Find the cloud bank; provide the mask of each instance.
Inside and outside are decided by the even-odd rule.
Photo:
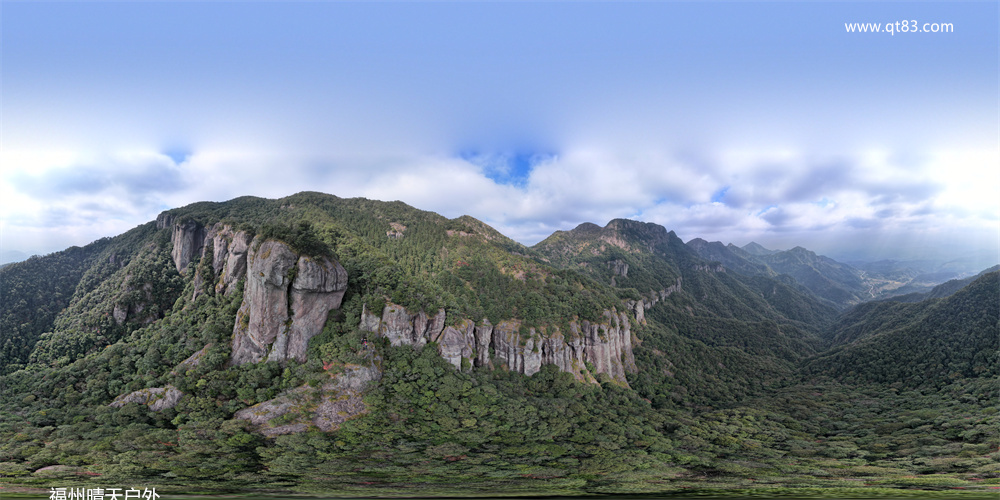
[[[305,190],[402,202],[451,217],[471,214],[527,245],[578,224],[628,217],[662,224],[682,237],[784,248],[800,245],[824,253],[865,258],[944,256],[1000,247],[1000,163],[996,4],[740,3],[724,4],[659,3],[367,4],[321,2],[284,5],[265,3],[102,3],[54,4],[13,3],[4,6],[0,160],[0,250],[46,253],[125,231],[169,208],[248,195],[277,198]],[[910,16],[956,23],[955,34],[890,38],[844,33],[843,22],[892,20],[904,6]]]

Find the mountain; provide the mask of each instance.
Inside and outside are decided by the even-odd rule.
[[[576,271],[616,288],[622,296],[630,299],[646,321],[640,345],[636,350],[637,362],[662,366],[661,370],[639,372],[636,376],[642,383],[632,385],[656,404],[677,398],[677,390],[701,401],[729,399],[789,375],[796,361],[815,353],[819,345],[818,330],[833,319],[835,311],[814,298],[800,292],[790,283],[762,276],[749,277],[729,272],[720,264],[703,259],[671,231],[655,224],[616,218],[603,227],[585,223],[570,231],[557,232],[531,248],[545,260]]]
[[[918,302],[929,299],[947,297],[970,284],[976,279],[987,273],[997,271],[1000,266],[993,266],[972,277],[950,280],[940,284],[923,293],[916,292],[892,297],[888,300],[903,302]]]
[[[731,245],[724,245],[720,242],[708,242],[699,238],[688,241],[688,246],[702,258],[722,264],[725,268],[747,276],[760,276],[775,277],[782,274],[790,277],[794,284],[832,307],[842,310],[852,305],[874,298],[874,285],[865,280],[863,273],[849,265],[842,263],[800,247],[785,251],[769,250],[753,242],[741,248]]]
[[[2,265],[14,262],[19,262],[27,259],[29,255],[19,251],[15,250],[2,250],[0,253],[0,265]]]
[[[997,354],[1000,350],[1000,319],[997,306],[1000,302],[1000,272],[993,271],[982,275],[971,283],[943,299],[929,299],[916,303],[885,302],[868,304],[842,319],[833,329],[836,348],[819,356],[806,365],[807,371],[826,373],[846,381],[900,384],[905,386],[944,385],[952,379],[997,376],[1000,372]]]
[[[693,250],[701,257],[706,260],[720,263],[728,270],[749,276],[763,276],[774,277],[779,275],[754,255],[734,245],[724,245],[720,242],[708,242],[700,238],[696,238],[687,242],[687,246]]]
[[[751,242],[746,245],[744,245],[741,249],[751,255],[759,257],[764,256],[770,255],[778,252],[777,250],[773,250],[767,249],[755,242]]]
[[[777,273],[787,274],[817,296],[826,300],[841,309],[872,298],[869,292],[871,286],[866,286],[859,271],[848,265],[817,254],[802,247],[796,247],[790,250],[777,252],[759,258]]]
[[[0,486],[151,484],[165,492],[230,491],[359,496],[439,495],[664,493],[685,488],[753,487],[756,483],[839,486],[845,477],[892,487],[977,486],[995,464],[995,444],[990,335],[995,331],[996,273],[986,274],[949,297],[916,303],[868,302],[840,312],[787,274],[743,274],[698,254],[697,247],[746,259],[764,259],[731,246],[685,242],[660,225],[620,219],[557,232],[529,249],[470,216],[451,219],[407,205],[305,192],[275,200],[248,197],[171,209],[124,234],[0,267]],[[802,250],[795,265],[835,277],[844,269]],[[765,258],[791,259],[773,251]],[[915,450],[917,440],[935,445]]]

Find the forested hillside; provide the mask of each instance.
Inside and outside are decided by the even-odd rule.
[[[810,372],[827,374],[848,382],[875,382],[913,387],[926,385],[943,386],[951,380],[1000,376],[1000,272],[994,271],[981,276],[970,284],[944,299],[930,299],[914,304],[889,302],[872,304],[870,310],[859,318],[854,314],[836,328],[835,342],[840,345],[805,365]]]
[[[472,217],[448,218],[401,204],[301,192],[278,201],[249,197],[177,208],[122,235],[0,268],[0,483],[42,486],[146,484],[168,491],[271,491],[346,495],[559,494],[673,491],[688,488],[863,486],[988,489],[1000,483],[996,407],[989,388],[998,381],[997,272],[985,274],[947,298],[910,303],[868,302],[841,313],[792,273],[738,272],[703,256],[662,226],[621,219],[558,232],[529,249]],[[751,248],[739,255],[783,259],[780,253]]]

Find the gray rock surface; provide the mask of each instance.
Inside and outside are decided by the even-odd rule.
[[[289,272],[297,261],[297,257],[285,243],[274,241],[264,241],[254,250],[250,251],[248,259],[248,269],[243,301],[238,312],[234,329],[232,363],[236,365],[248,362],[258,362],[264,360],[271,345],[285,328],[285,323],[288,318],[288,290],[290,286]]]
[[[178,223],[173,225],[172,238],[172,243],[173,247],[171,255],[177,269],[182,275],[186,273],[187,267],[197,255],[200,255],[205,245],[206,235],[204,227],[194,221],[189,221],[182,224]]]
[[[260,242],[256,238],[250,245],[247,262],[247,273],[243,301],[237,315],[233,336],[232,365],[261,361],[265,359],[282,362],[292,358],[304,362],[309,338],[322,332],[329,311],[340,307],[347,283],[347,273],[340,264],[325,258],[317,259],[297,256],[285,243],[271,240]]]
[[[217,291],[224,291],[225,295],[231,295],[236,289],[237,283],[246,276],[247,262],[249,247],[252,237],[246,232],[240,231],[233,234],[233,240],[228,247],[226,264],[223,269],[223,273],[222,278],[217,286]]]
[[[109,406],[116,407],[121,407],[129,403],[133,403],[147,404],[152,411],[160,411],[165,409],[172,408],[177,404],[183,395],[183,393],[173,386],[169,385],[162,388],[149,388],[118,396]]]
[[[537,373],[544,364],[555,364],[560,370],[572,373],[578,380],[594,382],[597,374],[604,373],[619,383],[626,384],[626,372],[635,372],[629,314],[615,310],[604,311],[603,320],[597,323],[570,321],[568,333],[552,328],[541,331],[531,328],[525,329],[516,321],[503,321],[496,325],[484,320],[478,325],[467,319],[463,319],[453,326],[441,327],[445,322],[445,313],[442,309],[431,319],[422,312],[414,314],[397,305],[389,303],[384,309],[381,318],[363,308],[360,328],[365,331],[376,332],[390,339],[392,345],[412,345],[419,348],[429,341],[437,342],[439,353],[457,368],[461,368],[463,357],[474,367],[500,367],[529,375]],[[624,309],[634,312],[638,321],[643,320],[644,301],[629,301]],[[590,373],[586,368],[588,362],[594,366],[594,372]]]
[[[368,411],[362,399],[362,394],[371,382],[380,378],[381,372],[373,365],[365,367],[347,367],[344,372],[334,377],[320,388],[304,385],[286,392],[273,399],[236,412],[234,418],[247,420],[268,437],[297,432],[303,432],[314,426],[324,431],[335,431],[344,421]],[[276,418],[281,417],[292,414],[281,421],[271,422]]]
[[[171,373],[173,374],[188,370],[195,367],[199,366],[204,356],[213,343],[209,343],[177,365]]]
[[[161,229],[168,228],[172,227],[174,216],[165,212],[161,212],[157,217],[156,221],[156,225],[157,229]]]
[[[442,308],[431,318],[423,311],[413,314],[407,311],[401,306],[390,302],[384,306],[381,317],[377,316],[369,311],[366,304],[363,308],[359,328],[364,331],[378,333],[390,340],[391,346],[412,345],[419,348],[429,341],[437,341],[444,330],[445,318],[445,312]]]
[[[658,291],[651,292],[642,302],[643,308],[647,310],[657,303],[667,298],[674,293],[681,291],[682,287],[682,281],[681,277],[678,277],[675,284]]]
[[[476,339],[474,333],[474,325],[472,321],[468,320],[463,320],[458,326],[446,326],[438,339],[438,350],[442,357],[443,357],[457,368],[461,369],[462,359],[472,360],[476,347]]]
[[[339,263],[323,258],[318,260],[306,257],[298,257],[296,277],[291,285],[291,322],[288,328],[279,333],[268,359],[279,361],[294,359],[305,362],[309,339],[322,332],[330,310],[339,308],[347,287],[347,273]]]

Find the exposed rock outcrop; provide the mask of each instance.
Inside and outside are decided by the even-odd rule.
[[[390,222],[391,229],[385,233],[389,239],[399,239],[403,238],[405,231],[407,227],[401,224],[394,222]]]
[[[211,348],[213,344],[209,343],[180,363],[171,372],[172,375],[199,366],[204,356],[207,352],[209,348]]]
[[[382,372],[373,364],[367,367],[349,367],[319,389],[306,385],[287,391],[273,399],[236,412],[235,418],[249,421],[268,437],[297,432],[303,432],[314,426],[324,431],[334,431],[346,420],[367,412],[367,408],[362,399],[362,393],[371,382],[380,378]],[[272,420],[292,414],[276,422]]]
[[[315,259],[295,254],[285,243],[271,240],[261,242],[256,239],[250,245],[247,263],[247,276],[243,300],[234,325],[232,363],[239,364],[269,360],[282,362],[292,358],[304,362],[308,339],[321,332],[330,309],[339,308],[347,285],[347,273],[340,264],[327,258]]]
[[[206,236],[205,229],[202,225],[194,221],[189,221],[182,223],[177,223],[173,225],[172,237],[172,243],[173,247],[171,255],[177,269],[182,275],[185,274],[188,266],[196,256],[200,255],[205,245]]]
[[[462,360],[464,359],[471,363],[477,351],[476,346],[475,326],[472,321],[465,319],[455,326],[446,326],[437,340],[439,353],[444,358],[457,368],[462,369]]]
[[[211,278],[204,276],[196,276],[197,283],[195,297],[200,293],[201,285],[204,281],[214,282],[216,293],[224,292],[227,296],[235,291],[236,284],[245,275],[247,253],[252,235],[245,231],[236,231],[231,226],[218,223],[208,229],[195,221],[179,222],[175,223],[175,217],[167,213],[161,213],[156,220],[157,228],[172,228],[172,249],[171,256],[179,273],[185,274],[189,264],[198,257],[204,258],[208,248],[212,247],[212,266],[214,274]]]
[[[247,231],[235,231],[229,226],[224,226],[217,223],[209,232],[208,236],[212,239],[213,256],[212,264],[215,275],[215,293],[223,293],[228,296],[236,290],[237,283],[246,275],[247,261],[247,255],[252,237]]]
[[[147,309],[147,304],[153,303],[152,289],[153,291],[153,284],[149,282],[145,283],[138,289],[142,291],[137,293],[136,287],[132,285],[127,285],[132,275],[127,275],[122,285],[122,292],[112,310],[112,317],[119,326],[129,320],[134,322],[151,323],[157,319],[155,314],[151,316],[147,311],[146,315],[141,314]]]
[[[174,216],[166,212],[162,212],[157,216],[156,221],[156,225],[157,229],[161,229],[168,228],[172,227]]]
[[[641,301],[644,308],[648,310],[657,303],[667,298],[671,295],[682,290],[682,278],[678,277],[675,284],[658,291],[651,292],[645,299]]]
[[[715,265],[709,264],[694,265],[693,269],[697,271],[714,272],[725,272],[725,267],[720,263],[716,263]]]
[[[183,395],[175,386],[169,385],[163,388],[149,388],[118,396],[109,406],[114,407],[121,407],[129,403],[133,403],[147,404],[152,411],[159,411],[172,408],[177,404]]]
[[[628,273],[629,266],[625,261],[618,259],[608,262],[608,266],[611,268],[613,273],[618,276],[627,277]]]
[[[116,323],[120,325],[126,321],[128,311],[128,307],[120,303],[115,305],[113,309],[112,316]]]
[[[206,258],[211,248],[211,276],[202,276],[205,268],[199,268],[195,277],[195,289],[192,300],[203,292],[205,282],[213,283],[215,293],[223,293],[228,296],[235,291],[238,283],[246,274],[247,254],[252,237],[247,231],[234,231],[231,226],[218,223],[205,231],[201,254],[201,258]]]
[[[412,345],[420,347],[430,341],[437,341],[444,328],[445,318],[445,311],[441,308],[433,317],[429,317],[422,311],[415,314],[410,314],[401,306],[388,302],[383,309],[381,317],[374,315],[367,309],[367,305],[363,306],[360,329],[370,332],[376,332],[389,339],[391,344],[395,346],[404,345]]]
[[[625,303],[627,309],[633,312],[637,322],[641,324],[646,324],[644,316],[645,306],[645,302],[642,298],[638,300],[627,300]]]
[[[457,368],[462,369],[464,359],[469,366],[503,368],[529,375],[536,373],[546,364],[555,364],[560,370],[572,373],[578,380],[594,382],[597,374],[604,373],[619,383],[627,384],[625,373],[635,371],[629,316],[625,312],[605,311],[603,321],[598,323],[570,321],[568,333],[554,327],[543,331],[532,328],[525,329],[518,321],[510,320],[493,325],[485,319],[478,325],[466,318],[451,326],[444,327],[445,313],[442,309],[428,321],[423,312],[414,314],[395,304],[387,304],[380,318],[363,309],[360,328],[365,331],[376,332],[388,338],[392,345],[412,345],[419,348],[430,341],[437,342],[439,354]],[[587,370],[587,362],[593,366],[593,374]],[[637,308],[634,302],[630,310]]]

